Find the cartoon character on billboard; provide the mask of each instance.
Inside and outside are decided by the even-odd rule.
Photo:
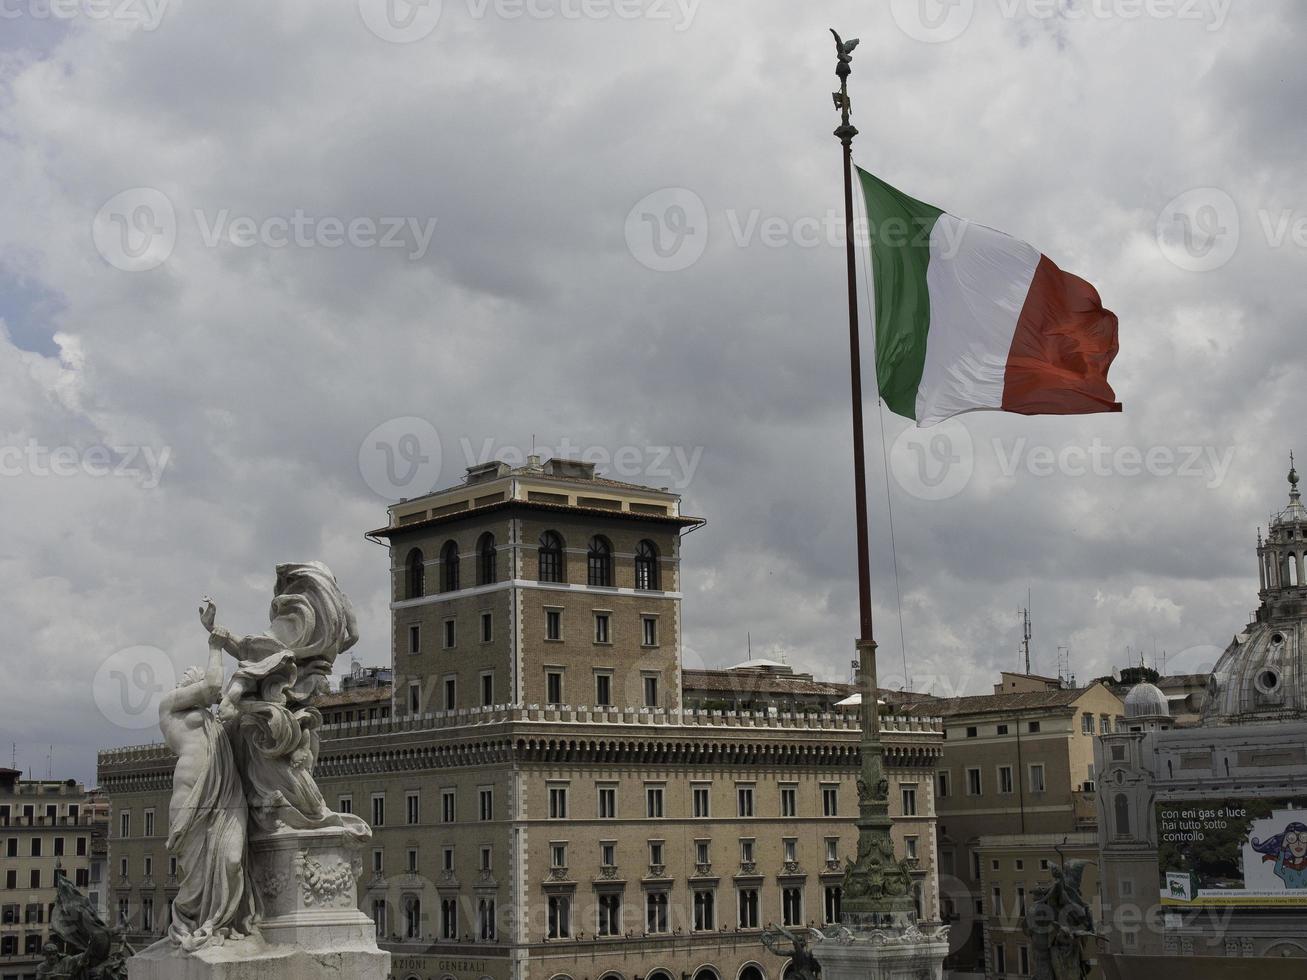
[[[1282,880],[1287,889],[1307,889],[1307,825],[1296,821],[1289,823],[1281,833],[1262,841],[1252,837],[1251,847],[1263,856],[1263,862],[1275,862],[1274,874]]]

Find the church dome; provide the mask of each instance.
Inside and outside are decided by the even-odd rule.
[[[1159,687],[1145,683],[1137,683],[1125,697],[1125,717],[1171,717],[1171,708]]]
[[[1252,623],[1231,642],[1215,666],[1202,710],[1204,722],[1270,721],[1307,715],[1307,664],[1303,661],[1307,644],[1307,509],[1301,502],[1298,476],[1291,457],[1289,506],[1271,518],[1264,541],[1259,532],[1258,547],[1261,604]]]
[[[1155,717],[1170,717],[1169,705],[1165,694],[1157,687],[1150,683],[1140,683],[1133,687],[1127,695],[1124,702],[1126,719]]]

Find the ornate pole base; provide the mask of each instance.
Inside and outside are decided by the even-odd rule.
[[[846,927],[838,930],[829,930],[826,938],[810,947],[812,954],[820,964],[822,980],[943,980],[945,959],[949,952],[946,926],[924,932],[913,925],[885,928]]]

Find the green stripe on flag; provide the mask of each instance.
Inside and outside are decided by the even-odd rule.
[[[943,210],[906,195],[859,167],[858,172],[863,191],[870,228],[875,298],[876,369],[880,396],[893,413],[915,420],[917,391],[923,374],[930,317],[930,307],[927,280],[931,231]]]

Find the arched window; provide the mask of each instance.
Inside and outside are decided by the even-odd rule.
[[[613,583],[612,548],[607,539],[602,536],[597,535],[591,539],[588,554],[588,582],[589,586],[611,587]]]
[[[645,590],[655,590],[659,589],[658,551],[654,543],[646,539],[639,542],[636,552],[635,561],[635,571],[636,589]]]
[[[737,980],[766,980],[761,968],[755,964],[747,964],[741,971]]]
[[[441,592],[451,592],[459,589],[459,555],[457,543],[451,540],[444,545],[441,552]]]
[[[539,539],[538,558],[538,581],[560,583],[565,581],[563,557],[564,546],[561,537],[555,532],[551,530],[543,533]]]
[[[480,536],[477,547],[477,585],[486,585],[496,583],[496,543],[494,535],[488,532]]]
[[[406,560],[406,598],[421,598],[424,594],[425,566],[423,552],[419,549],[414,547],[409,553]]]
[[[1115,795],[1114,802],[1115,835],[1119,837],[1130,837],[1129,802],[1125,793]]]

